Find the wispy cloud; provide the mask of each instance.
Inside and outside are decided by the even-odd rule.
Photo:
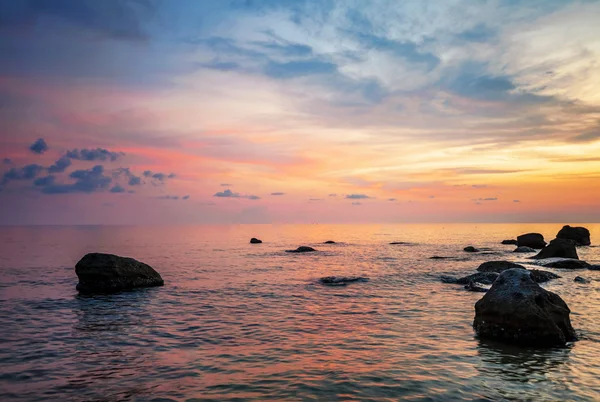
[[[230,189],[223,190],[225,191],[215,193],[213,197],[228,198],[244,198],[252,200],[257,200],[261,198],[255,195],[246,195],[231,191]]]

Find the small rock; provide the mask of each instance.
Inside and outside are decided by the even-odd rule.
[[[586,284],[588,284],[591,282],[587,279],[579,276],[577,276],[574,278],[574,282]]]
[[[507,261],[487,261],[489,262],[482,263],[477,269],[478,272],[493,272],[500,273],[508,269],[516,268],[525,269],[522,265]]]
[[[542,234],[536,233],[530,233],[522,235],[517,237],[517,246],[525,246],[530,247],[536,249],[542,249],[547,245]]]
[[[511,239],[509,240],[504,240],[500,243],[502,244],[507,245],[516,245],[518,244],[517,240]]]
[[[566,224],[558,233],[555,237],[560,238],[574,240],[577,246],[588,246],[591,244],[590,237],[590,233],[588,229],[584,227],[572,227]]]
[[[391,245],[408,245],[412,244],[408,242],[404,242],[398,241],[399,242],[394,242],[388,243]]]
[[[509,343],[542,347],[564,346],[568,342],[576,340],[576,334],[570,323],[570,310],[565,302],[559,296],[540,287],[534,280],[529,271],[520,269],[509,269],[500,274],[490,289],[475,305],[475,315],[473,327],[479,337],[483,339],[492,339]]]
[[[294,250],[286,250],[286,252],[293,253],[300,253],[309,252],[313,252],[318,251],[314,249],[314,248],[306,246],[301,246]]]
[[[496,279],[498,277],[498,273],[494,272],[477,272],[479,273],[472,274],[465,277],[459,278],[444,275],[440,277],[443,283],[452,283],[465,285],[470,283],[475,282],[488,285],[493,283]]]
[[[256,238],[251,238],[250,241],[251,244],[258,244],[262,243],[262,240],[260,240]]]
[[[577,253],[574,240],[565,239],[557,238],[552,240],[549,244],[536,255],[529,258],[536,259],[542,259],[558,257],[562,258],[579,259]]]
[[[554,279],[558,279],[561,278],[560,276],[551,272],[542,270],[534,269],[530,270],[529,271],[532,276],[533,280],[537,283],[544,283]]]
[[[433,257],[429,257],[429,259],[452,259],[456,257],[452,257],[438,256],[431,256]]]
[[[324,244],[334,244],[337,242],[330,240],[326,241],[325,240]]]
[[[487,292],[489,289],[476,282],[470,282],[464,286],[465,289],[469,291],[476,292]]]
[[[564,269],[585,269],[590,267],[591,265],[585,261],[570,259],[563,259],[565,260],[554,261],[543,265],[544,267]]]
[[[530,247],[524,246],[520,246],[515,249],[514,252],[521,253],[525,253],[536,252],[536,250]]]
[[[466,252],[479,252],[480,250],[472,246],[468,246],[463,249]]]
[[[366,277],[358,277],[354,276],[346,277],[329,276],[318,279],[320,283],[327,286],[346,286],[350,283],[359,282],[368,282],[369,279]]]

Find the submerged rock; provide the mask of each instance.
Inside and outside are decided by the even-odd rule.
[[[464,285],[473,282],[477,282],[483,284],[491,284],[495,281],[499,274],[495,272],[481,272],[473,274],[460,278],[442,275],[441,278],[442,282],[447,283],[451,283],[460,284]]]
[[[359,282],[368,282],[369,279],[366,277],[361,277],[353,276],[347,277],[329,276],[318,279],[320,283],[327,286],[346,286],[350,283]]]
[[[579,276],[577,276],[574,278],[574,282],[586,284],[588,284],[591,282],[587,279]]]
[[[472,246],[468,246],[463,249],[466,252],[479,252],[480,250]]]
[[[294,250],[286,250],[286,252],[293,253],[300,253],[309,252],[313,252],[318,251],[314,249],[314,248],[306,246],[301,246]]]
[[[542,234],[536,233],[527,233],[529,234],[524,234],[517,237],[517,246],[523,246],[530,247],[536,249],[542,249],[547,245]]]
[[[531,272],[521,269],[510,269],[503,272],[493,284],[490,290],[475,305],[475,318],[473,324],[474,329],[479,337],[483,339],[493,339],[509,343],[542,347],[558,346],[577,339],[575,332],[571,325],[570,318],[570,311],[566,303],[556,294],[543,289],[533,280]]]
[[[522,253],[532,252],[536,252],[536,250],[530,247],[524,246],[519,246],[521,247],[517,247],[513,252]]]
[[[532,276],[533,280],[537,283],[544,283],[554,279],[558,279],[561,278],[560,276],[551,272],[542,270],[534,269],[530,270],[529,271]]]
[[[477,269],[478,272],[493,272],[500,273],[508,269],[516,268],[525,269],[522,265],[507,261],[490,261],[481,264]]]
[[[518,244],[517,240],[511,239],[507,240],[503,240],[501,243],[501,244],[508,245],[516,245]]]
[[[160,274],[148,265],[131,258],[101,253],[91,253],[84,256],[75,266],[75,271],[79,279],[77,290],[82,293],[110,293],[117,292],[121,290],[143,287],[162,286],[164,282]]]
[[[407,242],[398,241],[396,242],[391,242],[388,244],[393,245],[411,245],[411,243]]]
[[[454,259],[455,257],[438,256],[431,256],[433,257],[429,257],[429,259]]]
[[[556,236],[557,238],[568,239],[573,240],[577,246],[588,246],[591,244],[590,237],[590,233],[588,229],[584,227],[572,227],[566,224],[558,233]]]
[[[255,238],[251,238],[250,241],[251,244],[258,244],[262,243],[262,240]]]
[[[585,269],[590,267],[591,265],[584,261],[572,259],[563,259],[565,260],[554,261],[543,265],[544,267],[564,269]]]
[[[559,257],[562,258],[579,259],[577,253],[574,241],[566,239],[557,238],[553,240],[543,249],[536,255],[529,258],[536,259],[542,259]]]
[[[325,240],[324,244],[334,244],[337,242],[330,240],[326,241]]]
[[[487,292],[489,289],[481,284],[476,282],[470,282],[464,286],[465,289],[469,291],[476,292]]]

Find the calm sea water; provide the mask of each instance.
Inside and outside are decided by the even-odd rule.
[[[0,401],[87,401],[316,400],[321,401],[374,400],[600,400],[600,281],[586,285],[572,282],[575,275],[600,280],[600,271],[555,271],[564,277],[544,286],[562,296],[572,310],[571,320],[582,339],[569,347],[544,350],[514,348],[477,340],[471,330],[475,302],[482,296],[439,281],[440,274],[472,274],[481,262],[500,258],[526,263],[525,256],[512,253],[514,246],[501,246],[500,241],[528,231],[539,231],[551,240],[560,228],[562,225],[262,225],[159,227],[0,227]],[[79,296],[75,290],[77,280],[73,266],[85,253],[97,251],[130,256],[150,264],[162,274],[167,286],[105,296]],[[323,287],[314,282],[326,275],[364,275],[372,280],[342,288]],[[600,247],[579,248],[580,258],[600,264]],[[310,245],[322,251],[315,254],[290,254],[282,251],[302,245]],[[495,254],[467,254],[461,248],[468,245],[491,248]],[[589,225],[593,241],[600,243],[600,225]],[[461,257],[457,260],[430,260],[433,255]],[[260,237],[265,243],[257,245],[248,244],[250,237]],[[408,241],[410,245],[388,245],[392,241]],[[341,242],[334,245],[319,244],[327,240]]]

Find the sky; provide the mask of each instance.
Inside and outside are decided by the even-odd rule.
[[[13,0],[0,2],[0,224],[163,224],[479,222],[600,222],[600,1],[532,0],[525,1],[445,0],[441,1],[351,0]]]

